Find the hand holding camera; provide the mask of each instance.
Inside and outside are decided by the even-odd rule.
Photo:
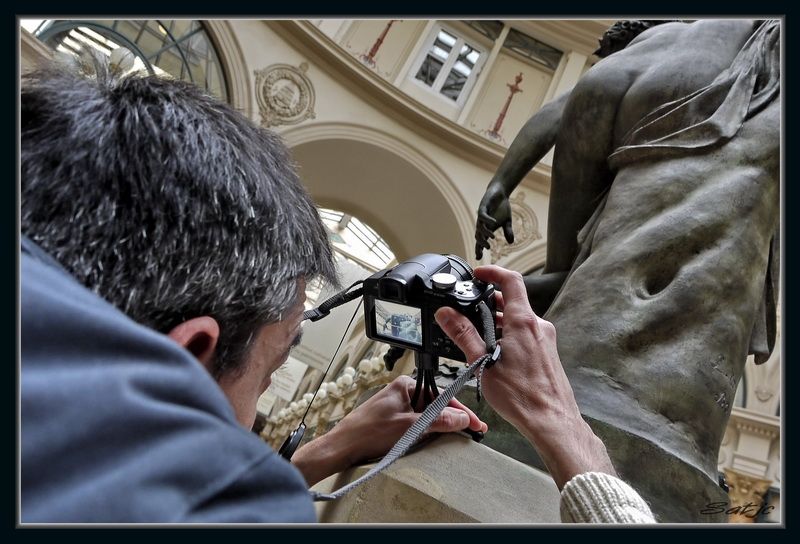
[[[368,337],[391,345],[393,349],[384,359],[389,370],[406,348],[414,351],[417,370],[416,386],[410,404],[417,412],[424,409],[440,394],[435,381],[440,356],[471,363],[464,354],[439,327],[434,319],[434,314],[440,307],[449,307],[463,315],[493,344],[495,335],[494,316],[494,286],[476,279],[471,268],[462,258],[452,255],[422,254],[391,268],[378,272],[365,280],[363,286],[366,333]],[[468,433],[478,442],[483,435],[467,428]]]
[[[530,306],[521,274],[496,266],[485,266],[474,269],[476,279],[498,285],[502,293],[496,293],[497,312],[496,325],[502,329],[502,359],[483,374],[483,392],[490,405],[505,419],[514,425],[535,447],[546,464],[559,489],[574,475],[589,471],[615,473],[604,446],[581,416],[570,385],[557,352],[556,333],[553,325],[535,315]],[[435,317],[441,328],[464,353],[469,361],[485,354],[485,343],[471,321],[451,308],[445,307],[436,312]]]
[[[554,325],[536,316],[531,308],[522,275],[496,266],[480,267],[473,272],[467,263],[455,256],[424,254],[377,273],[362,282],[367,337],[415,352],[418,373],[413,395],[410,390],[415,381],[407,377],[400,377],[339,423],[331,432],[301,448],[295,461],[301,467],[309,483],[366,457],[383,453],[417,417],[419,395],[422,383],[435,399],[439,392],[432,377],[440,356],[472,362],[488,354],[483,328],[502,329],[502,358],[483,374],[483,392],[487,400],[500,415],[514,425],[538,450],[560,490],[574,475],[592,471],[616,474],[604,446],[582,417],[558,355]],[[452,431],[463,425],[473,432],[486,431],[484,423],[457,401],[452,400],[429,430]],[[330,308],[362,292],[347,289],[308,315],[316,318],[327,314]],[[482,319],[479,308],[487,315]]]

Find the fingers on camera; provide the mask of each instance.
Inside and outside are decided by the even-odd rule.
[[[528,300],[527,293],[522,276],[518,272],[512,271],[493,265],[488,265],[475,268],[475,276],[481,280],[499,285],[500,290],[502,291],[503,309],[506,313],[511,312],[531,312],[530,305]]]

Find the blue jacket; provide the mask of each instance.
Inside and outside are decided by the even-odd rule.
[[[167,337],[137,323],[75,281],[51,257],[29,241],[24,239],[21,263],[21,522],[315,522],[314,507],[301,474],[255,435],[240,426],[223,392],[197,360]]]

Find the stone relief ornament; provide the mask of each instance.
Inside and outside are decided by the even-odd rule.
[[[494,265],[501,258],[530,245],[534,241],[542,238],[539,228],[538,219],[533,209],[524,202],[525,193],[517,192],[509,200],[511,208],[512,222],[514,233],[514,243],[510,244],[506,242],[502,231],[498,231],[495,235],[495,239],[489,241],[491,252],[491,261]]]
[[[766,402],[770,400],[773,396],[773,392],[768,389],[764,387],[759,387],[755,389],[755,394],[758,399],[762,402]]]
[[[296,124],[306,119],[315,117],[314,107],[315,97],[314,87],[306,74],[309,65],[304,62],[297,67],[286,64],[274,64],[260,70],[255,70],[256,82],[256,95],[261,117],[261,126],[268,127]]]

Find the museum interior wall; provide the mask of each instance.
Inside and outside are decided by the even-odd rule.
[[[291,149],[301,177],[321,209],[335,246],[344,285],[423,252],[452,253],[466,258],[472,265],[494,263],[525,273],[534,271],[544,265],[552,152],[528,174],[511,199],[516,241],[508,245],[500,235],[480,262],[474,256],[475,211],[487,185],[506,150],[526,120],[550,100],[570,90],[598,58],[593,55],[598,39],[614,20],[392,20],[374,19],[262,20],[238,19],[199,21],[191,32],[207,35],[207,43],[183,53],[189,65],[195,53],[205,64],[200,71],[209,91],[220,96],[257,123],[280,134]],[[355,301],[337,310],[338,317],[307,325],[302,342],[259,403],[259,430],[274,447],[295,427],[320,382],[324,382],[308,419],[311,435],[325,431],[352,408],[363,393],[414,367],[410,355],[400,360],[391,373],[385,369],[381,358],[387,347],[366,339],[362,315],[347,332],[344,328],[356,308]],[[732,504],[765,501],[776,507],[755,521],[780,521],[781,465],[780,448],[781,347],[765,365],[747,364],[719,455],[719,468],[731,490]],[[45,34],[47,22],[20,29],[20,69],[26,71],[51,54],[58,39],[63,49],[88,37],[100,44],[112,22],[100,20],[92,30],[102,38],[67,35],[72,27]],[[162,20],[128,33],[127,41],[146,51],[144,36],[176,28]],[[171,67],[152,56],[154,70],[172,77],[183,77],[183,68]],[[309,306],[333,293],[323,285],[309,284]],[[322,376],[342,335],[347,337],[330,369]],[[733,514],[731,519],[748,522],[754,519]]]

